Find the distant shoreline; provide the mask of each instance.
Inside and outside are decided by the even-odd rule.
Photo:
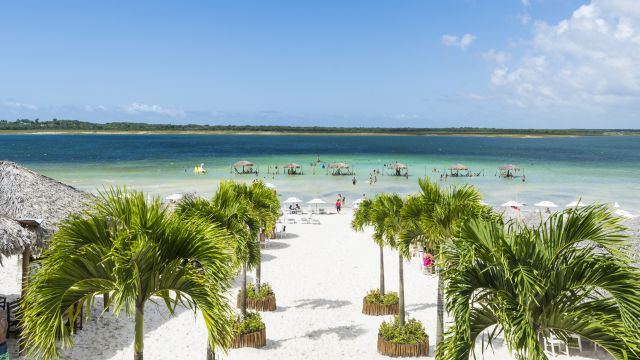
[[[158,124],[122,122],[97,123],[75,120],[60,120],[56,119],[44,121],[25,119],[21,119],[14,121],[0,120],[0,134],[24,134],[45,135],[68,134],[143,135],[163,134],[180,135],[250,135],[315,136],[319,135],[330,136],[457,136],[480,137],[533,138],[590,136],[640,136],[640,129],[529,129],[507,128],[455,127],[422,127],[346,127],[263,125],[238,125]]]
[[[279,131],[245,131],[203,130],[188,131],[176,130],[139,130],[119,131],[97,130],[93,131],[79,130],[57,130],[53,131],[41,130],[0,130],[0,136],[3,135],[231,135],[253,135],[276,136],[448,136],[510,138],[529,138],[533,139],[546,138],[566,138],[596,136],[640,136],[640,131],[634,131],[591,133],[542,134],[514,133],[504,133],[500,132],[490,133],[454,132],[426,132],[422,133],[372,132],[323,132],[325,131],[313,132]]]

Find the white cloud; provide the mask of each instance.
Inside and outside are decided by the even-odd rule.
[[[530,23],[531,19],[530,15],[526,12],[522,13],[518,13],[517,15],[517,18],[520,22],[523,25],[527,25]]]
[[[450,35],[446,34],[442,36],[442,42],[445,46],[452,47],[458,47],[462,50],[466,50],[473,42],[477,37],[473,35],[468,33],[460,37],[454,35]]]
[[[489,51],[483,53],[482,56],[486,61],[499,64],[503,64],[510,60],[511,58],[511,54],[502,51],[498,51],[494,49],[490,49]]]
[[[122,107],[123,111],[129,114],[154,114],[172,117],[185,117],[186,113],[182,110],[177,109],[165,108],[158,105],[148,104],[136,102],[130,104]]]
[[[640,8],[635,0],[592,0],[591,4],[584,5],[575,10],[571,17],[554,24],[538,22],[534,25],[533,34],[525,53],[516,63],[515,67],[507,67],[504,63],[498,62],[491,75],[491,82],[499,88],[505,90],[504,94],[510,102],[524,106],[539,105],[554,105],[585,108],[622,106],[631,109],[640,110],[640,15]]]
[[[530,6],[530,0],[521,0],[522,5],[525,6]]]
[[[0,104],[6,107],[15,109],[20,110],[31,110],[33,111],[38,110],[38,107],[34,105],[23,103],[13,100],[9,99],[11,100],[5,100]]]
[[[107,108],[105,106],[101,105],[86,105],[83,107],[85,111],[90,112],[102,112],[107,110]]]

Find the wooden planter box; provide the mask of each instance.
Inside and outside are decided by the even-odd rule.
[[[362,313],[368,315],[372,315],[376,316],[383,315],[394,315],[398,314],[399,310],[398,304],[392,304],[388,305],[368,303],[366,296],[363,299]]]
[[[275,311],[277,307],[276,302],[275,294],[272,294],[261,300],[257,300],[247,299],[247,308],[252,310],[261,311]],[[241,306],[241,298],[239,293],[237,299],[237,307],[240,308]]]
[[[428,356],[429,350],[429,343],[427,335],[422,343],[414,344],[397,344],[389,342],[379,335],[377,343],[377,349],[380,354],[393,357],[413,357]]]
[[[234,337],[232,341],[231,348],[239,348],[246,347],[261,348],[266,346],[266,328],[256,332],[245,334],[241,334]]]

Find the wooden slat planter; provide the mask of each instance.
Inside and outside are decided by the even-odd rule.
[[[362,313],[368,315],[372,315],[376,316],[383,315],[396,315],[399,311],[398,304],[385,305],[381,304],[374,304],[368,302],[366,296],[363,299]]]
[[[256,332],[245,334],[237,335],[232,341],[231,348],[238,348],[247,347],[260,348],[266,346],[266,328]]]
[[[273,294],[268,296],[264,299],[258,300],[247,299],[247,308],[250,309],[260,311],[275,311],[277,307],[276,302],[275,294]],[[237,307],[240,308],[241,306],[241,298],[239,293],[237,299]]]
[[[429,350],[429,345],[428,336],[425,337],[424,342],[416,344],[397,344],[389,342],[379,335],[377,345],[377,349],[380,354],[393,357],[413,357],[428,356]]]

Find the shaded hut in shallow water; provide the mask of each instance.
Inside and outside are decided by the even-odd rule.
[[[237,174],[256,174],[259,172],[258,171],[254,169],[255,164],[252,162],[244,160],[242,160],[237,162],[232,165],[232,172],[234,172]]]
[[[498,176],[504,178],[513,178],[518,176],[520,175],[516,175],[522,170],[517,166],[512,164],[507,164],[502,166],[498,167],[498,172],[499,170]]]
[[[296,163],[289,163],[284,166],[285,171],[287,175],[303,175],[303,173],[302,166]]]
[[[338,163],[333,163],[329,165],[329,173],[332,175],[336,176],[349,175],[353,175],[355,174],[350,164],[342,162],[336,162]]]
[[[450,172],[450,176],[456,177],[465,176],[469,176],[470,172],[469,167],[465,165],[461,164],[455,164],[448,168],[449,172]]]
[[[389,164],[388,164],[384,167],[387,169],[387,173],[388,175],[397,176],[405,176],[408,172],[408,167],[404,164],[397,162]]]

